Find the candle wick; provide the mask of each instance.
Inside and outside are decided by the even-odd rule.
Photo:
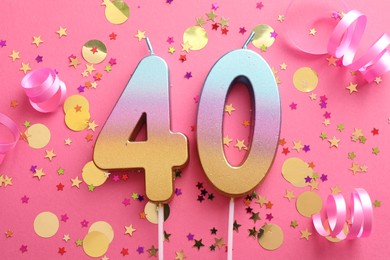
[[[149,51],[150,51],[150,55],[154,55],[154,52],[152,46],[148,37],[145,38]]]
[[[250,35],[244,44],[242,48],[245,49],[247,49],[247,46],[249,43],[253,38],[255,34],[256,33],[252,31]]]

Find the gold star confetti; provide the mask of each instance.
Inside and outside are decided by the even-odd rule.
[[[320,183],[319,181],[314,181],[314,180],[312,181],[307,185],[311,187],[311,191],[315,190],[319,190],[319,187],[318,187]]]
[[[295,191],[287,190],[286,191],[286,192],[284,196],[284,198],[286,198],[290,201],[294,198],[296,198],[294,192]]]
[[[191,45],[187,40],[186,42],[181,44],[182,48],[182,51],[184,51],[188,53],[189,53],[190,50],[192,46]]]
[[[352,167],[348,169],[352,171],[353,175],[354,175],[358,172],[360,172],[360,165],[354,162],[352,163]]]
[[[44,158],[48,158],[51,162],[52,160],[56,155],[54,152],[53,148],[52,150],[46,150],[46,156],[45,154]]]
[[[32,44],[35,44],[37,47],[42,43],[44,42],[41,40],[41,36],[33,36],[33,40]]]
[[[230,141],[231,143],[232,139],[228,137],[230,136],[226,135],[226,137],[223,137],[223,144],[227,146],[228,148],[230,145]]]
[[[70,238],[69,234],[65,234],[63,237],[63,239],[66,243],[67,242],[71,239]]]
[[[302,145],[301,141],[293,141],[294,146],[293,147],[292,149],[298,151],[296,152],[300,152],[304,146]]]
[[[278,19],[276,19],[280,22],[283,22],[285,18],[284,15],[278,15]]]
[[[31,69],[29,63],[23,63],[22,61],[22,66],[19,70],[23,71],[25,75],[27,72],[28,71],[32,70]]]
[[[337,139],[336,138],[334,135],[332,139],[328,139],[328,141],[330,144],[330,148],[334,147],[337,148],[338,148],[338,146],[340,141],[341,140]]]
[[[356,141],[355,142],[360,139],[360,138],[364,136],[362,130],[363,129],[360,129],[354,128],[354,132],[353,132],[351,137],[352,141]]]
[[[215,238],[215,246],[219,248],[219,249],[225,245],[223,238],[222,237],[220,238]]]
[[[373,147],[372,150],[372,152],[374,155],[378,155],[380,151],[378,147]]]
[[[377,207],[381,207],[381,201],[377,200],[375,200],[373,204],[375,208],[376,207],[377,209]]]
[[[13,62],[17,59],[21,58],[20,57],[19,54],[21,53],[18,51],[13,50],[11,55],[8,57],[11,57]]]
[[[263,196],[259,195],[257,201],[255,202],[261,206],[259,207],[261,207],[268,202],[268,201],[265,196]]]
[[[353,84],[351,81],[350,84],[345,88],[348,89],[350,94],[355,93],[353,92],[358,92],[357,87],[358,85],[357,84]]]
[[[203,17],[199,17],[201,18],[196,18],[196,24],[201,27],[204,27],[202,26],[206,23]]]
[[[299,225],[298,224],[297,220],[294,220],[290,222],[290,226],[294,228],[295,228]]]
[[[286,70],[287,68],[287,64],[286,63],[282,63],[281,65],[280,63],[280,69],[282,70]]]
[[[125,235],[128,234],[130,235],[131,238],[133,236],[133,232],[134,232],[137,230],[133,228],[132,224],[128,225],[130,226],[125,226]]]
[[[331,190],[331,194],[336,194],[341,193],[341,189],[336,185],[336,186],[330,188]]]
[[[153,246],[155,245],[152,245],[152,247],[148,249],[147,250],[148,254],[149,252],[149,257],[153,256],[157,256],[158,249]]]
[[[70,58],[70,62],[69,66],[73,66],[75,68],[82,63],[78,60],[77,56],[76,58]]]
[[[225,105],[224,111],[228,113],[230,116],[232,112],[236,110],[235,109],[232,104],[228,104],[230,105]]]
[[[315,28],[311,28],[309,31],[309,35],[315,36],[317,32]]]
[[[64,28],[60,26],[58,30],[55,32],[59,35],[59,39],[60,38],[64,36],[67,36],[67,28]]]
[[[300,231],[301,235],[300,237],[301,239],[304,238],[307,240],[309,240],[309,236],[310,236],[313,234],[309,232],[307,227],[305,230],[302,230]]]
[[[71,178],[72,185],[71,186],[71,187],[75,187],[79,188],[81,183],[83,182],[78,178],[80,177],[76,176],[77,177],[73,179]]]
[[[175,52],[175,48],[173,47],[168,47],[168,51],[171,55],[172,54]]]
[[[88,130],[93,130],[91,131],[95,132],[97,126],[98,128],[98,125],[94,122],[96,121],[91,121],[93,122],[88,122]]]
[[[97,69],[94,68],[94,64],[86,64],[86,68],[85,71],[86,71],[90,74]]]
[[[220,22],[219,22],[222,28],[223,28],[229,25],[229,20],[222,17],[221,16]]]
[[[317,99],[317,95],[315,93],[311,93],[309,97],[312,101]]]
[[[210,20],[214,22],[216,17],[219,16],[215,14],[214,11],[209,12],[211,13],[206,13],[206,14],[208,18],[208,20]]]
[[[326,126],[330,125],[330,119],[324,119],[323,124]]]
[[[12,178],[6,175],[1,175],[0,177],[1,181],[0,182],[0,187],[2,182],[3,183],[5,188],[6,187],[9,185],[11,186],[13,185],[12,182]]]
[[[41,169],[36,169],[34,174],[33,177],[37,177],[40,181],[42,177],[46,175],[43,171],[42,167]]]
[[[365,165],[361,165],[360,168],[361,172],[367,172],[368,168],[369,167]]]
[[[382,78],[380,77],[376,77],[374,81],[378,86],[382,81]]]
[[[134,36],[139,39],[137,40],[140,41],[141,41],[141,40],[146,38],[145,33],[145,31],[143,31],[137,30],[137,34]]]
[[[242,140],[236,139],[236,144],[233,146],[236,147],[241,151],[242,149],[247,150],[247,146],[244,144],[244,140]]]
[[[186,258],[186,256],[183,250],[179,250],[181,251],[177,251],[176,250],[175,255],[176,253],[175,260],[182,260]]]
[[[64,140],[66,146],[67,145],[71,145],[72,141],[70,138],[68,138]]]

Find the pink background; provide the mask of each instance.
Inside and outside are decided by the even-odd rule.
[[[76,247],[75,241],[87,235],[88,229],[81,227],[80,221],[89,220],[89,227],[94,221],[105,220],[114,227],[115,237],[106,254],[111,259],[148,259],[147,249],[157,245],[157,226],[139,217],[146,203],[132,200],[130,206],[123,206],[122,201],[134,193],[144,194],[144,175],[130,173],[127,181],[115,182],[111,179],[91,193],[83,182],[79,189],[72,187],[70,179],[79,176],[85,163],[91,160],[94,141],[140,59],[149,54],[145,42],[140,42],[133,36],[140,30],[150,37],[155,53],[165,59],[170,68],[172,129],[186,134],[190,142],[190,161],[174,185],[182,190],[182,195],[174,197],[170,204],[171,214],[163,228],[171,234],[169,242],[165,242],[165,259],[174,259],[177,251],[184,250],[188,259],[226,259],[225,247],[210,252],[209,246],[222,237],[227,244],[228,198],[218,194],[205,177],[197,157],[195,134],[191,129],[196,123],[197,105],[193,98],[200,94],[203,82],[212,65],[226,52],[241,47],[255,25],[265,23],[273,27],[278,34],[275,43],[264,53],[250,44],[249,48],[258,52],[279,72],[282,115],[281,137],[288,143],[279,147],[272,169],[256,191],[274,204],[272,209],[261,208],[253,200],[250,206],[263,218],[254,224],[246,212],[243,198],[236,200],[235,218],[241,226],[238,233],[234,232],[234,259],[247,259],[260,257],[306,259],[382,259],[390,253],[387,243],[389,228],[388,189],[390,162],[385,158],[390,154],[388,118],[390,114],[388,98],[390,93],[387,83],[390,75],[385,75],[381,84],[358,84],[359,92],[351,95],[345,88],[351,82],[362,82],[344,69],[327,65],[326,56],[305,55],[287,45],[288,20],[282,23],[277,21],[278,15],[284,15],[289,1],[262,1],[264,8],[256,8],[257,1],[173,1],[170,5],[164,1],[127,1],[131,9],[129,21],[121,25],[113,25],[106,20],[100,1],[16,1],[6,0],[0,2],[0,40],[6,40],[6,46],[0,49],[0,80],[1,84],[0,111],[15,120],[20,130],[24,132],[23,122],[42,123],[49,127],[52,135],[50,143],[44,149],[34,150],[21,140],[0,166],[0,173],[12,177],[12,186],[0,187],[0,259],[87,259],[81,247]],[[295,199],[291,202],[283,198],[286,189],[293,190],[296,196],[309,188],[296,188],[284,180],[281,174],[282,163],[289,157],[297,157],[315,164],[314,172],[328,175],[328,181],[321,183],[318,193],[324,200],[330,192],[330,188],[338,185],[347,199],[355,186],[365,188],[373,200],[381,200],[382,206],[374,209],[374,226],[370,238],[333,244],[316,234],[310,219],[301,216],[295,209]],[[108,51],[107,59],[95,67],[103,76],[96,89],[87,89],[82,94],[89,100],[91,117],[99,126],[96,131],[73,132],[66,127],[62,107],[52,114],[41,114],[32,109],[19,83],[25,74],[19,70],[21,62],[29,63],[32,69],[47,67],[57,69],[60,77],[67,85],[69,95],[78,93],[77,88],[94,78],[82,78],[81,73],[85,68],[81,53],[82,44],[91,39],[99,39],[106,44]],[[185,63],[179,61],[183,31],[196,23],[196,19],[211,11],[212,4],[218,4],[217,15],[229,19],[228,35],[222,35],[221,29],[212,30],[210,20],[204,26],[210,38],[204,50],[190,52]],[[363,49],[388,30],[390,5],[385,1],[349,1],[350,8],[364,11],[368,18],[368,25],[362,41]],[[269,212],[275,217],[270,221],[281,226],[285,235],[284,245],[274,251],[265,251],[253,237],[248,237],[248,229],[262,227]],[[38,237],[34,232],[33,223],[35,216],[42,211],[51,211],[59,217],[65,213],[69,218],[66,222],[60,221],[60,229],[54,237],[47,239]],[[292,75],[299,67],[310,66],[319,74],[319,86],[314,90],[318,100],[311,101],[308,93],[297,92],[292,83]],[[233,103],[236,109],[225,128],[229,136],[242,139],[247,136],[241,120],[245,117],[245,107],[238,94],[230,95],[227,103]],[[349,169],[353,163],[346,155],[353,151],[357,155],[354,162],[368,166],[368,172],[353,175]],[[195,185],[201,181],[205,189],[216,196],[214,200],[196,201],[200,192]],[[352,142],[350,137],[355,128],[362,129],[368,141],[364,144]],[[329,139],[335,135],[341,141],[338,148],[329,148],[329,142],[319,139],[320,132],[326,132]],[[39,182],[30,171],[32,164],[44,169],[46,176]],[[77,69],[68,66],[68,56],[75,54],[82,63]],[[293,140],[310,146],[310,152],[292,150]],[[190,233],[205,245],[199,251],[186,236]],[[110,58],[116,58],[117,63],[109,74],[103,71]],[[45,149],[53,149],[57,155],[51,162],[44,158]],[[300,231],[307,227],[313,234],[309,240],[300,239]],[[136,230],[131,238],[124,234],[124,227],[132,224]],[[327,127],[322,124],[325,111],[331,112],[331,124]],[[67,28],[68,35],[59,39],[56,33],[60,26]],[[235,139],[228,150],[229,156],[244,156],[233,147]],[[320,109],[319,101],[324,94],[328,99],[327,109]],[[40,36],[44,42],[38,47],[32,44],[32,36]],[[13,50],[20,51],[21,58],[13,62],[9,56]],[[93,143],[84,140],[88,132],[94,135]],[[299,225],[296,229],[289,226],[291,220],[297,220]],[[122,257],[121,248],[129,248],[129,255]],[[66,247],[66,252],[62,257],[58,252],[58,247]],[[145,254],[138,254],[136,250],[140,245],[145,248]],[[29,250],[23,254],[18,248],[26,244]],[[65,186],[63,191],[57,191],[56,185],[61,182]],[[372,147],[380,147],[379,155],[372,154]],[[62,240],[63,234],[69,234],[71,238],[67,243]],[[341,133],[336,129],[340,122],[346,127]],[[68,137],[74,141],[69,147],[63,143]],[[30,198],[27,204],[20,202],[24,194]],[[15,108],[10,107],[11,100],[17,100],[19,105]],[[59,167],[66,169],[64,175],[56,175]],[[9,229],[15,234],[8,239],[4,234]],[[313,15],[309,9],[302,9],[302,15]],[[117,34],[117,40],[110,40],[109,35],[113,32]],[[211,235],[210,230],[213,226],[218,230],[217,235]],[[172,55],[167,50],[172,45],[177,51]],[[35,59],[37,55],[43,56],[43,62],[37,63]],[[287,70],[280,70],[279,64],[287,63]],[[192,72],[193,78],[184,78],[185,72]],[[172,36],[175,42],[171,45],[165,40]],[[293,102],[299,105],[292,111],[289,106]],[[379,136],[371,133],[373,128],[379,129]],[[243,35],[239,33],[240,26],[248,31]],[[282,154],[283,148],[289,148],[290,154]]]

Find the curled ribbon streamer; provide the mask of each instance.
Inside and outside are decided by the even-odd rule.
[[[390,54],[387,48],[390,43],[390,38],[387,34],[383,34],[359,59],[355,60],[355,56],[366,26],[367,21],[367,17],[363,14],[356,10],[351,10],[341,19],[332,32],[328,44],[328,53],[338,58],[341,58],[343,66],[355,71],[360,71],[367,82],[371,82],[386,72],[390,70]]]
[[[14,148],[19,138],[19,131],[15,122],[4,114],[0,113],[0,124],[2,124],[10,130],[14,138],[14,141],[7,143],[0,143],[0,164],[1,164],[4,158],[6,153]]]
[[[321,236],[331,236],[336,237],[341,240],[348,239],[354,239],[362,237],[369,237],[372,228],[373,212],[371,200],[367,192],[361,188],[356,188],[351,195],[351,221],[352,223],[349,228],[349,233],[346,235],[343,231],[344,224],[346,223],[347,217],[347,209],[344,197],[340,194],[329,195],[326,204],[326,210],[330,231],[329,231],[324,227],[320,212],[312,216],[313,223],[316,230]]]
[[[61,81],[54,70],[47,68],[43,68],[36,70],[32,71],[25,76],[22,80],[21,84],[25,92],[29,99],[30,103],[34,109],[40,112],[45,113],[52,112],[56,110],[59,105],[63,102],[66,96],[66,86],[63,81]]]

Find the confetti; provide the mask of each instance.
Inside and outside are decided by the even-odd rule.
[[[108,249],[109,245],[109,240],[104,233],[97,231],[93,231],[88,233],[87,234],[84,238],[82,243],[83,249],[86,254],[91,257],[100,257],[106,253]]]
[[[311,68],[307,67],[301,67],[301,68],[297,70],[294,74],[293,79],[293,83],[296,89],[302,92],[308,92],[312,91],[317,87],[318,83],[318,73]]]
[[[82,50],[82,55],[85,60],[89,63],[96,64],[100,63],[106,58],[107,54],[107,49],[105,45],[102,41],[94,39],[88,41],[83,45]]]
[[[260,49],[262,48],[266,48],[266,49],[272,46],[275,40],[275,37],[272,37],[272,33],[276,31],[270,26],[266,24],[260,24],[256,26],[255,26],[252,31],[256,33],[255,34],[252,40],[252,42],[254,46]]]
[[[190,51],[191,50],[200,50],[204,48],[207,44],[208,40],[208,36],[207,33],[204,28],[203,28],[199,26],[193,26],[186,29],[183,34],[183,43],[188,43]]]
[[[259,243],[264,249],[269,250],[275,250],[280,247],[283,243],[284,239],[284,234],[282,230],[279,225],[273,224],[267,224],[263,225],[262,230],[264,231],[258,240]]]
[[[307,217],[311,217],[312,215],[317,213],[321,211],[322,207],[322,202],[321,197],[316,193],[311,191],[307,191],[302,193],[298,196],[298,197],[296,201],[296,207],[299,213],[303,216]]]
[[[51,136],[51,135],[50,131],[48,127],[42,124],[33,124],[35,125],[31,125],[25,132],[26,137],[27,136],[28,145],[32,148],[37,149],[43,148],[49,143]]]
[[[121,0],[112,0],[114,1],[108,0],[103,0],[102,4],[100,5],[105,6],[105,16],[108,21],[113,24],[120,24],[125,23],[128,19],[130,15],[130,9],[126,2],[125,2]]]
[[[285,179],[289,182],[296,187],[304,187],[308,185],[308,183],[304,181],[307,176],[312,177],[313,173],[312,169],[302,160],[299,158],[293,157],[284,161],[282,168],[282,174]]]
[[[82,177],[84,181],[87,185],[92,185],[95,187],[101,186],[107,179],[107,173],[104,171],[97,168],[93,161],[89,161],[91,162],[86,163],[83,168],[82,171]]]
[[[40,212],[36,217],[34,221],[34,230],[37,235],[44,238],[49,238],[55,235],[57,232],[59,228],[59,221],[56,215],[51,212]]]

